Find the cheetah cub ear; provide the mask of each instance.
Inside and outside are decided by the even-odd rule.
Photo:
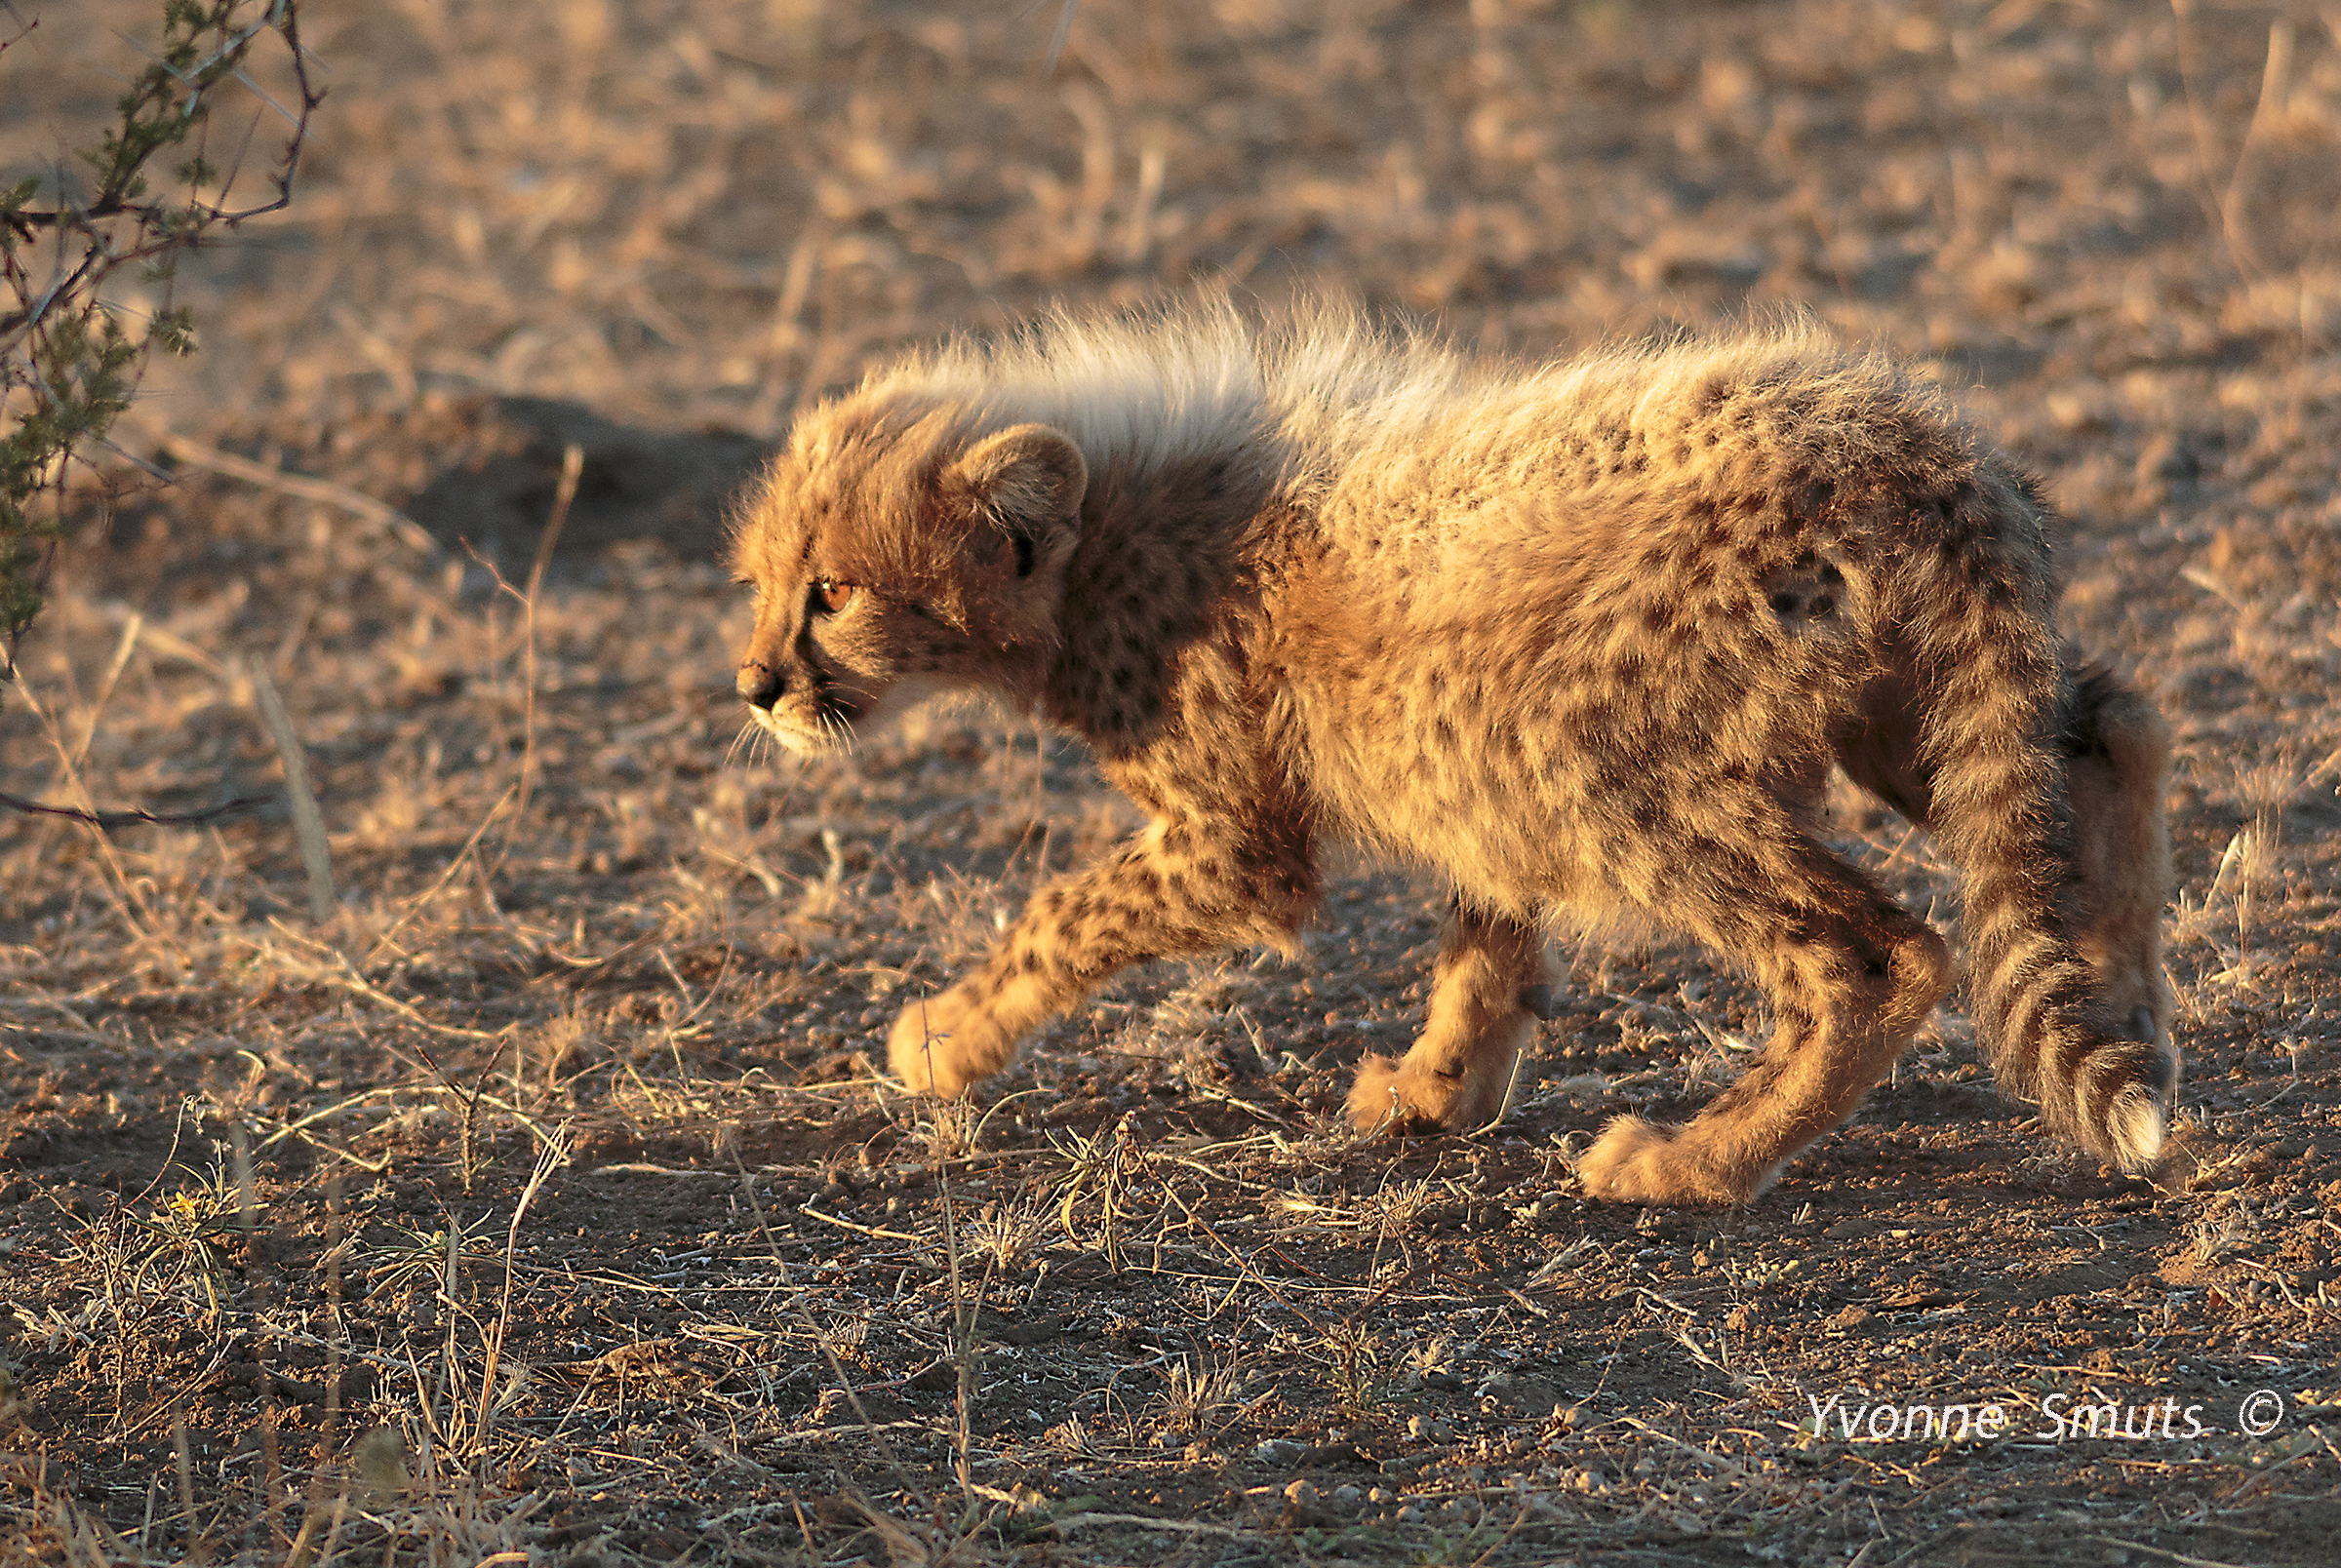
[[[1023,424],[998,432],[972,447],[946,474],[943,490],[965,508],[972,525],[966,558],[973,597],[983,608],[989,628],[1004,643],[1021,643],[1053,636],[1065,569],[1078,538],[1079,509],[1087,489],[1088,469],[1082,453],[1063,433],[1041,424]]]

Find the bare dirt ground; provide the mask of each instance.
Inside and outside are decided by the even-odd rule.
[[[199,832],[0,822],[0,1554],[44,1563],[1452,1562],[2331,1563],[2340,1527],[2340,812],[2341,11],[2093,0],[1392,4],[1392,0],[1091,1],[1044,77],[1053,9],[774,0],[402,0],[313,11],[332,92],[293,213],[185,269],[206,351],[158,374],[122,440],[183,482],[96,491],[0,712],[0,779],[18,793],[179,807],[282,787],[254,675],[281,689],[323,804],[338,897],[320,924],[283,805]],[[1504,1123],[1474,1138],[1356,1139],[1333,1117],[1351,1065],[1417,1026],[1435,925],[1431,893],[1364,867],[1344,872],[1297,961],[1245,953],[1130,977],[968,1109],[908,1101],[871,1078],[868,1055],[898,1003],[953,974],[1038,881],[1095,852],[1134,820],[1071,745],[1012,720],[928,715],[836,765],[743,755],[729,670],[748,608],[716,563],[719,504],[801,401],[908,338],[1003,324],[1048,300],[1143,299],[1207,277],[1263,295],[1325,282],[1528,355],[1791,306],[1933,364],[2072,515],[2070,629],[2156,691],[2179,733],[2169,964],[2188,1062],[2180,1150],[2152,1183],[2075,1157],[1989,1087],[1962,1014],[1946,1009],[1862,1114],[1740,1212],[1636,1212],[1582,1200],[1568,1159],[1609,1114],[1692,1108],[1763,1035],[1747,987],[1692,950],[1570,949],[1571,988]],[[0,173],[36,167],[111,97],[144,0],[72,0],[0,63]],[[1943,920],[1957,884],[1897,821],[1848,812],[1844,842]],[[579,492],[539,592],[524,590],[573,444]],[[1910,1409],[1973,1406],[1947,1435]]]

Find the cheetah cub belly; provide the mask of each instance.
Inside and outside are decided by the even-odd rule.
[[[2162,805],[2167,734],[2147,703],[2057,642],[2050,519],[2036,490],[1912,375],[1802,332],[1612,351],[1533,369],[1475,360],[1429,339],[1380,337],[1340,310],[1313,309],[1259,328],[1210,303],[1138,318],[1055,319],[1008,347],[958,346],[905,361],[802,416],[738,529],[734,555],[760,601],[737,683],[756,722],[791,748],[818,753],[934,688],[980,687],[1075,731],[1152,821],[1104,862],[1043,888],[976,972],[902,1010],[888,1041],[893,1072],[911,1088],[957,1095],[1010,1065],[1021,1041],[1126,964],[1241,943],[1288,943],[1318,899],[1318,846],[1337,837],[1429,870],[1452,894],[1424,1032],[1403,1059],[1366,1058],[1348,1107],[1357,1125],[1474,1127],[1501,1115],[1517,1062],[1552,1002],[1541,933],[1551,922],[1626,916],[1695,937],[1755,976],[1768,997],[1774,1033],[1752,1069],[1683,1126],[1614,1119],[1578,1164],[1591,1195],[1641,1203],[1747,1200],[1879,1081],[1952,981],[1945,942],[1815,835],[1831,765],[1936,836],[1967,879],[1962,938],[1980,1037],[2005,1088],[2038,1103],[2043,1124],[2129,1171],[2156,1160],[2176,1078],[2158,942],[2169,877]]]

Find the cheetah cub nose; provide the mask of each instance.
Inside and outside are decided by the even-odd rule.
[[[752,661],[742,665],[738,672],[735,685],[740,696],[753,707],[769,711],[784,692],[785,684],[780,675],[760,662]]]

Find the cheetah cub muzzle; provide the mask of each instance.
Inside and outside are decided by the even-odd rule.
[[[736,533],[734,559],[760,599],[737,683],[756,722],[792,749],[825,752],[930,691],[976,687],[1077,732],[1151,822],[1102,863],[1043,888],[974,974],[903,1009],[889,1038],[892,1071],[912,1088],[956,1096],[1009,1066],[1021,1042],[1125,965],[1237,944],[1289,944],[1319,899],[1318,848],[1341,840],[1424,870],[1452,901],[1423,1032],[1404,1058],[1365,1057],[1348,1107],[1358,1126],[1475,1128],[1501,1115],[1517,1061],[1553,1006],[1544,932],[1612,920],[1690,935],[1754,975],[1768,999],[1773,1034],[1752,1068],[1683,1126],[1617,1117],[1578,1162],[1589,1194],[1645,1204],[1744,1202],[1884,1077],[1953,979],[1946,943],[1817,836],[1832,765],[1936,838],[1966,878],[1961,933],[1979,1037],[2005,1090],[2037,1103],[2044,1126],[2131,1172],[2157,1159],[2177,1074],[2158,942],[2170,878],[2162,804],[2168,738],[2148,703],[2058,643],[2051,519],[2037,490],[1911,373],[1802,331],[1612,351],[1532,369],[1489,362],[1320,307],[1257,328],[1214,301],[1131,319],[1056,318],[1004,347],[956,346],[908,360],[802,416]]]

